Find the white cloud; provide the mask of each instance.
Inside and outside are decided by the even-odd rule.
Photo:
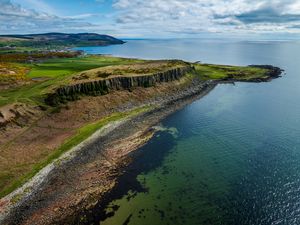
[[[51,14],[55,14],[55,9],[50,6],[50,5],[46,3],[42,0],[23,0],[19,1],[21,0],[16,1],[16,0],[14,1],[20,4],[21,2],[22,4],[26,3],[26,5],[30,5],[31,8],[35,9],[39,9],[39,11],[44,12]]]
[[[216,32],[239,33],[256,32],[260,33],[269,32],[294,32],[291,27],[297,27],[300,23],[300,0],[220,0],[153,0],[149,1],[137,0],[117,0],[114,4],[115,9],[119,11],[116,20],[121,28],[127,27],[129,29],[143,29],[144,33],[151,33],[155,32],[160,33],[180,33],[190,35],[193,33],[195,35],[200,32]]]
[[[113,0],[113,5],[114,11],[105,12],[105,10],[98,14],[86,12],[82,14],[62,17],[57,16],[54,9],[52,8],[42,0],[13,0],[20,2],[21,6],[9,0],[0,0],[0,33],[23,33],[59,31],[64,32],[94,32],[111,34],[112,35],[132,37],[189,37],[200,36],[205,33],[241,34],[264,33],[300,33],[300,0],[153,0],[149,1],[141,0]],[[94,0],[95,4],[102,5],[106,0]],[[27,2],[27,7],[32,7],[33,9],[21,7],[23,1]]]
[[[23,33],[40,32],[61,31],[65,31],[71,29],[75,30],[86,27],[91,27],[92,25],[86,22],[84,22],[75,18],[64,18],[44,12],[40,12],[30,9],[26,9],[17,4],[13,3],[9,0],[0,0],[0,33],[4,34]]]
[[[82,19],[89,18],[95,16],[100,16],[96,14],[86,13],[87,14],[82,14],[70,16],[64,16],[64,18],[71,19]]]

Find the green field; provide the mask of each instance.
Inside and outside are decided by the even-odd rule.
[[[209,64],[195,64],[196,72],[201,78],[206,80],[213,79],[219,79],[234,78],[241,79],[246,81],[255,78],[266,78],[267,76],[267,70],[265,69],[254,67],[246,66],[248,67],[238,66],[219,65]]]
[[[43,95],[48,91],[56,86],[62,84],[64,80],[74,74],[82,71],[100,67],[108,66],[113,65],[120,65],[140,62],[143,60],[132,59],[128,59],[105,56],[86,56],[88,57],[69,58],[55,59],[51,59],[41,63],[29,64],[20,64],[20,66],[28,67],[30,71],[26,76],[28,80],[35,80],[29,84],[19,87],[0,91],[0,106],[15,102],[23,102],[39,104],[43,104]]]
[[[106,56],[82,56],[84,57],[70,58],[50,59],[40,63],[36,63],[28,64],[30,63],[17,64],[21,67],[28,68],[28,72],[25,77],[28,82],[28,84],[0,91],[0,106],[16,102],[22,102],[41,105],[44,105],[44,95],[54,88],[67,82],[70,76],[83,71],[106,66],[131,64],[145,62],[144,60],[134,59],[129,59]],[[266,70],[264,69],[252,67],[241,67],[205,64],[194,64],[196,69],[195,74],[205,80],[214,79],[237,78],[247,80],[254,78],[265,77],[266,75]]]

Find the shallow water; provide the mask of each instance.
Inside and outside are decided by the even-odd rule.
[[[160,130],[154,138],[136,153],[136,160],[121,180],[120,187],[113,196],[106,210],[112,216],[99,223],[106,225],[131,224],[130,225],[182,224],[263,225],[278,224],[295,225],[300,224],[300,65],[300,42],[254,41],[188,40],[131,40],[126,45],[92,48],[82,48],[89,53],[113,54],[121,56],[147,58],[180,58],[185,60],[237,65],[260,64],[271,64],[285,69],[286,73],[283,77],[268,83],[242,83],[219,85],[205,97],[196,101],[162,121]],[[95,222],[102,218],[95,215]]]

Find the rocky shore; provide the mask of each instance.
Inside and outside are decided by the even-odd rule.
[[[152,127],[159,123],[162,119],[193,101],[205,95],[219,83],[240,81],[236,79],[218,80],[210,80],[204,81],[195,77],[186,85],[182,89],[174,91],[165,96],[154,97],[140,105],[133,105],[132,109],[138,107],[142,107],[146,105],[151,106],[151,110],[142,113],[136,116],[119,121],[110,123],[87,140],[61,157],[61,158],[45,168],[36,176],[31,181],[28,185],[7,196],[0,201],[0,224],[26,224],[30,225],[53,224],[82,224],[77,215],[84,210],[89,210],[99,203],[104,197],[117,183],[117,179],[131,162],[130,153],[140,147],[152,137],[155,131]],[[282,70],[273,69],[274,73],[270,73],[267,80],[252,80],[255,82],[268,81],[279,76]],[[131,110],[130,106],[125,110]],[[15,202],[11,205],[7,202]]]
[[[129,153],[137,149],[151,138],[155,130],[150,127],[157,124],[160,120],[194,100],[206,94],[218,84],[214,81],[202,81],[195,78],[185,89],[163,98],[154,98],[149,101],[148,105],[153,105],[155,109],[126,120],[111,124],[73,151],[74,154],[70,153],[62,160],[51,165],[46,168],[37,175],[30,189],[25,186],[19,196],[14,193],[1,200],[1,204],[0,224],[70,224],[75,223],[76,214],[83,209],[87,209],[101,201],[101,197],[112,188],[116,183],[117,178],[122,172],[122,168],[126,167],[130,162]],[[5,204],[5,199],[9,199],[13,195],[18,204],[10,205]]]

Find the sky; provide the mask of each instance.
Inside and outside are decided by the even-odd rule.
[[[111,35],[122,38],[155,38],[206,37],[249,37],[253,36],[291,37],[300,38],[300,0],[0,0],[0,34],[20,34],[54,32],[66,32],[71,33],[90,32]]]

